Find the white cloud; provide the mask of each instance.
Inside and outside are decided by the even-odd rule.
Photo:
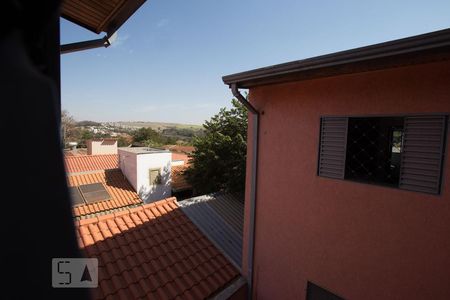
[[[130,37],[129,34],[120,34],[118,31],[117,36],[116,40],[111,44],[112,49],[113,48],[116,48],[124,44],[129,38]]]

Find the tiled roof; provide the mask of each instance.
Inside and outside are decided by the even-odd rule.
[[[112,199],[95,203],[81,205],[73,207],[73,211],[74,217],[79,217],[104,212],[112,209],[116,209],[136,204],[142,203],[142,201],[139,197],[123,174],[120,169],[113,169],[111,170],[106,170],[95,172],[73,175],[68,175],[68,185],[72,187],[86,184],[97,183],[103,183],[110,195]]]
[[[178,207],[174,197],[117,213],[78,221],[76,223],[79,244],[88,257],[96,257],[99,261],[99,287],[94,290],[94,299],[204,299],[221,290],[239,275],[238,271],[231,264],[197,228]]]
[[[188,167],[187,165],[184,165],[180,166],[173,166],[171,169],[171,180],[172,190],[176,192],[185,190],[192,189],[192,187],[187,181],[184,175],[183,176],[183,171],[187,169]]]
[[[87,149],[85,148],[79,148],[72,150],[67,150],[69,149],[64,150],[64,155],[67,156],[82,156],[87,155]]]
[[[115,169],[120,167],[118,161],[119,159],[117,154],[110,154],[108,155],[96,155],[74,156],[65,156],[65,161],[66,169],[67,173],[74,173],[92,171],[100,170]]]
[[[173,152],[186,153],[191,153],[195,151],[195,147],[191,146],[172,145],[164,145],[162,148],[169,150]]]
[[[172,152],[172,161],[175,161],[180,160],[184,161],[185,164],[188,164],[189,160],[189,156],[186,154],[182,153]]]

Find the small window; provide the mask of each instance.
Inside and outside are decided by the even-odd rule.
[[[308,281],[307,286],[306,300],[344,300],[344,299],[336,295],[313,283],[309,282]]]
[[[94,183],[92,184],[88,184],[79,186],[79,189],[84,199],[87,204],[102,201],[108,200],[111,198],[109,194],[101,183]]]
[[[448,119],[447,115],[426,115],[422,116],[370,117],[325,117],[321,119],[320,144],[318,172],[319,176],[339,179],[343,179],[396,187],[409,190],[436,194],[440,193],[443,164],[445,152],[445,141]]]
[[[348,124],[345,179],[397,186],[399,182],[400,167],[401,139],[403,132],[403,118],[388,117],[384,118],[349,118]]]
[[[149,172],[149,184],[152,185],[157,185],[162,183],[162,177],[161,179],[160,169],[150,169]]]

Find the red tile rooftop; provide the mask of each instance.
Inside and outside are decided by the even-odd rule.
[[[82,174],[70,175],[67,177],[69,186],[72,187],[88,184],[97,183],[102,183],[111,196],[112,199],[89,204],[78,205],[73,207],[73,213],[74,217],[79,217],[87,215],[99,213],[114,209],[122,208],[128,206],[142,203],[142,201],[123,174],[120,169],[114,169],[110,170],[106,170]]]
[[[73,150],[65,149],[64,152],[64,156],[82,156],[87,155],[87,149],[85,148],[78,148]]]
[[[191,146],[172,145],[171,145],[165,145],[161,147],[164,149],[172,151],[170,152],[187,153],[185,154],[191,153],[195,151],[195,147]]]
[[[117,154],[111,154],[107,155],[92,155],[70,156],[65,155],[65,161],[66,169],[67,173],[76,173],[83,172],[100,170],[115,169],[119,168],[119,159]]]
[[[171,169],[172,190],[176,192],[185,190],[192,189],[192,187],[187,181],[184,175],[183,176],[183,171],[187,169],[189,165],[184,165],[180,166],[173,166]]]
[[[172,161],[179,161],[181,160],[185,163],[183,164],[188,164],[189,162],[189,156],[186,154],[182,153],[172,152]]]
[[[178,207],[175,198],[170,198],[117,213],[83,220],[75,221],[79,246],[84,251],[86,256],[98,258],[99,262],[99,287],[94,290],[94,299],[205,299],[220,291],[232,281],[239,276],[239,272],[231,264],[198,229]]]

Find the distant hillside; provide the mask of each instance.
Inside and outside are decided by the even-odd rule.
[[[101,123],[96,122],[87,120],[83,120],[85,121],[80,121],[76,123],[76,126],[101,126]]]
[[[157,131],[162,131],[165,129],[175,128],[176,129],[190,129],[196,131],[196,130],[200,130],[202,129],[202,125],[185,124],[174,123],[152,122],[113,122],[115,126],[120,126],[136,128],[149,127]]]

